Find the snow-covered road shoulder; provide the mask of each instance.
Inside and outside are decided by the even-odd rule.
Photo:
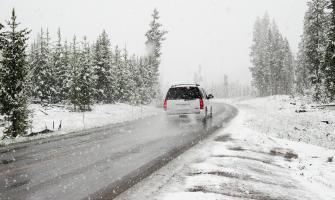
[[[28,107],[31,112],[30,119],[32,121],[32,125],[28,132],[39,132],[47,129],[53,131],[53,132],[46,134],[42,134],[30,137],[20,137],[13,139],[0,140],[0,146],[3,145],[37,139],[67,134],[73,132],[81,131],[86,129],[93,128],[102,127],[107,125],[125,122],[156,115],[162,112],[161,110],[153,106],[134,106],[126,104],[118,103],[116,104],[97,104],[92,107],[92,111],[88,112],[73,112],[63,106],[52,105],[48,107],[43,107],[37,104],[32,104]],[[0,127],[0,138],[2,138],[2,132],[3,128]]]
[[[304,143],[275,138],[252,128],[248,122],[254,116],[254,109],[241,105],[239,114],[229,127],[212,136],[188,151],[134,187],[122,194],[118,199],[159,199],[170,200],[201,199],[205,200],[218,199],[329,199],[335,199],[335,163],[329,159],[335,155],[335,151],[325,148]]]
[[[318,105],[309,100],[309,98],[303,97],[293,97],[282,95],[284,96],[274,96],[251,99],[234,102],[239,108],[244,108],[249,110],[246,122],[251,129],[256,130],[270,136],[296,141],[300,141],[316,145],[334,149],[335,145],[335,106],[329,107]]]

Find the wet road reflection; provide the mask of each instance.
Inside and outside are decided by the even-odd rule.
[[[60,137],[0,148],[0,199],[78,199],[107,197],[111,198],[129,187],[161,166],[229,121],[234,117],[237,111],[233,107],[223,104],[214,104],[214,117],[205,121],[193,118],[181,118],[167,119],[164,114],[132,122],[88,130],[83,132]]]

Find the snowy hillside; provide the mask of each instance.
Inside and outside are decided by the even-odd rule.
[[[160,109],[150,106],[133,106],[125,104],[105,104],[101,105],[97,104],[92,107],[93,110],[90,112],[72,112],[68,109],[59,106],[45,107],[35,104],[30,105],[29,108],[32,112],[30,118],[32,121],[32,126],[29,132],[39,132],[48,129],[56,132],[44,135],[40,135],[27,138],[28,137],[20,137],[12,140],[8,140],[0,141],[0,144],[4,144],[34,139],[43,137],[47,137],[59,134],[65,134],[70,132],[83,130],[89,128],[100,127],[105,125],[129,121],[149,116],[154,115],[160,112]],[[0,127],[0,137],[2,137],[2,133],[3,127]],[[61,123],[61,127],[59,131],[58,129]]]

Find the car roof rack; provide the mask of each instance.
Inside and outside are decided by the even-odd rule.
[[[199,84],[177,84],[170,86],[172,87],[185,86],[195,86],[199,87],[201,85]]]

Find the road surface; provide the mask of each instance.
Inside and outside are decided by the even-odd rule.
[[[190,119],[177,119],[168,122],[163,114],[141,120],[87,130],[83,132],[52,138],[0,148],[0,199],[107,199],[111,199],[150,174],[187,149],[231,120],[238,111],[230,105],[215,103],[214,108],[214,117],[205,123]]]

